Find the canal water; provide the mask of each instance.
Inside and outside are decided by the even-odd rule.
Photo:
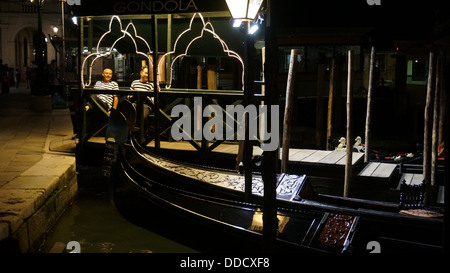
[[[77,196],[72,205],[68,207],[56,225],[52,228],[40,249],[39,252],[48,254],[55,245],[65,245],[73,241],[79,243],[81,253],[194,253],[198,251],[176,242],[150,230],[132,223],[123,217],[112,205],[108,196],[108,189],[107,180],[101,176],[100,167],[77,166],[79,191]]]

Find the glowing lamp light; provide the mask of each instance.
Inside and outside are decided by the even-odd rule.
[[[242,20],[234,20],[233,27],[235,28],[239,28],[241,26],[242,22]]]
[[[233,18],[233,19],[237,20],[246,21],[253,21],[258,13],[262,4],[263,0],[226,0],[227,5]]]
[[[256,33],[256,32],[259,28],[258,24],[253,24],[248,31],[249,34],[252,35],[255,33]]]

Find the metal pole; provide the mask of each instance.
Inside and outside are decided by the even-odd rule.
[[[61,81],[63,86],[63,92],[64,92],[65,80],[65,69],[66,65],[65,48],[65,15],[64,2],[65,4],[66,0],[61,0],[61,14],[62,34],[62,44],[61,55],[60,60],[62,64],[60,70]],[[64,95],[66,93],[62,94]]]
[[[167,20],[167,47],[166,52],[170,52],[172,47],[172,14],[169,14]],[[170,67],[171,61],[169,56],[167,56],[165,60],[165,64],[166,70],[165,68],[166,76],[165,74],[166,79],[166,83],[168,83],[171,77],[171,65]]]
[[[244,106],[247,106],[252,100],[254,88],[254,79],[253,75],[254,67],[254,39],[252,35],[248,35],[248,30],[250,25],[249,21],[244,33],[246,46],[245,63],[244,102]],[[252,193],[252,168],[251,161],[253,150],[253,146],[250,140],[249,129],[249,115],[247,111],[244,115],[245,127],[245,139],[243,143],[239,142],[244,145],[244,157],[243,161],[244,165],[245,183],[245,199],[248,203],[251,199]]]
[[[276,247],[276,243],[278,226],[277,211],[276,188],[277,180],[276,176],[277,172],[278,157],[279,149],[275,151],[265,151],[265,154],[263,158],[263,171],[262,175],[264,183],[263,212],[263,250],[266,252],[270,252],[274,251]],[[273,1],[268,0],[267,5],[269,11],[266,18],[265,38],[266,48],[265,76],[265,86],[266,92],[265,101],[267,105],[274,105],[279,104],[278,92],[276,74],[277,76],[278,60],[278,50],[276,34],[276,27],[272,25],[272,17],[274,15],[276,8]],[[267,111],[267,121],[270,123],[271,119],[271,111]],[[269,126],[276,126],[273,124],[266,124],[267,128],[272,128]]]
[[[79,126],[79,132],[80,136],[79,139],[79,143],[82,153],[84,150],[84,145],[86,133],[86,112],[85,108],[86,100],[85,101],[83,86],[81,85],[83,76],[82,71],[81,65],[82,65],[84,59],[82,54],[84,46],[84,17],[80,17],[78,25],[78,38],[79,42],[78,49],[78,66],[77,64],[78,72],[78,82],[80,105],[79,104],[81,116],[81,123]]]
[[[158,50],[158,24],[157,19],[158,21],[157,15],[153,15],[153,32],[152,30],[153,38],[153,70],[154,92],[154,103],[155,107],[154,111],[155,119],[155,129],[156,133],[155,138],[155,148],[158,150],[160,147],[159,123],[159,92],[160,88],[159,83]],[[144,128],[141,128],[141,132],[142,130]]]
[[[38,18],[37,43],[36,58],[38,69],[37,74],[37,78],[35,82],[36,86],[35,90],[36,94],[41,94],[42,90],[43,68],[43,59],[42,52],[43,54],[42,35],[42,4],[43,6],[42,0],[38,0]]]

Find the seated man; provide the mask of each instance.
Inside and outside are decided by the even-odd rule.
[[[133,81],[131,85],[130,89],[136,91],[144,91],[153,92],[154,87],[153,83],[149,82],[148,81],[148,68],[147,66],[143,66],[140,72],[140,79],[136,80]],[[146,122],[148,122],[147,118],[150,114],[151,112],[150,105],[152,105],[154,101],[154,97],[146,97],[148,103],[143,108],[143,115],[145,118]],[[129,100],[133,98],[133,96],[129,96]]]
[[[140,91],[147,91],[152,92],[154,88],[154,87],[153,83],[149,82],[148,81],[148,68],[147,66],[143,66],[140,72],[140,79],[136,80],[133,81],[131,85],[131,90]],[[153,103],[153,97],[147,99],[151,100],[149,101]],[[132,97],[131,95],[130,98]]]
[[[138,80],[133,81],[131,85],[131,90],[146,91],[152,91],[154,87],[153,84],[154,83],[148,82],[148,68],[147,66],[143,66],[140,72],[140,79]]]
[[[105,68],[102,74],[103,80],[101,81],[97,81],[95,85],[94,84],[94,89],[109,90],[118,90],[119,88],[117,82],[111,80],[112,76],[112,70],[108,68]],[[92,97],[98,102],[109,112],[111,108],[113,108],[117,109],[118,102],[119,100],[118,96],[114,96],[109,94],[97,94]],[[89,110],[91,106],[89,104],[86,106],[86,110]]]
[[[86,114],[88,114],[86,127],[88,131],[94,135],[98,134],[104,130],[104,126],[108,121],[108,117],[98,107],[94,107],[88,102],[85,107],[86,111],[91,110]],[[119,100],[118,96],[114,96],[109,94],[94,94],[91,98],[99,104],[109,113],[112,107],[113,108],[117,109],[117,107]],[[94,86],[94,89],[107,90],[118,90],[119,88],[118,84],[111,80],[112,76],[112,70],[108,68],[105,68],[102,74],[103,80],[99,81],[98,80]]]

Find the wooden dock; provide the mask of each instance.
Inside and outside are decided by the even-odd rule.
[[[313,174],[312,170],[316,170],[317,168],[334,169],[339,170],[340,174],[337,175],[342,177],[345,173],[341,172],[345,167],[346,161],[346,152],[342,151],[335,151],[290,148],[289,153],[289,164],[292,168],[291,169],[297,173],[302,170],[306,174]],[[186,141],[160,141],[160,149],[170,150],[189,151],[194,151],[197,149]],[[239,145],[233,142],[231,143],[224,143],[216,147],[213,151],[217,153],[223,153],[233,155],[237,155],[239,151]],[[352,156],[352,166],[357,170],[363,166],[364,157],[363,153],[354,152]],[[92,137],[89,142],[99,144],[104,143],[104,138],[100,137]],[[253,156],[262,155],[263,151],[258,147],[253,147]],[[147,146],[150,147],[154,147],[154,142],[150,142]],[[282,148],[280,148],[280,153],[279,157],[281,160],[282,154]]]
[[[299,149],[291,148],[289,151],[289,164],[304,165],[316,165],[327,166],[334,165],[342,167],[345,167],[346,161],[346,153],[341,151],[331,151],[307,149]],[[194,151],[196,149],[191,144],[185,141],[172,141],[174,142],[161,141],[159,146],[163,149],[186,150]],[[232,154],[238,154],[239,148],[238,144],[230,144],[224,143],[215,148],[213,152]],[[363,162],[364,154],[355,152],[352,157],[352,161],[354,166]],[[264,152],[258,147],[253,147],[253,156],[261,155]],[[282,149],[281,147],[279,157],[281,160],[282,154]],[[147,146],[154,147],[154,143],[152,142]]]
[[[306,174],[310,176],[325,177],[329,177],[337,179],[343,178],[345,174],[345,168],[347,157],[345,151],[304,149],[291,148],[289,151],[288,164],[288,172],[300,174]],[[356,171],[363,167],[364,161],[364,153],[353,152],[352,157],[352,169]],[[282,149],[280,149],[280,160],[282,153]]]
[[[399,191],[395,189],[396,185],[396,180],[398,177],[398,169],[396,163],[368,162],[364,166],[356,175],[355,180],[352,186],[356,197],[362,198],[373,199],[384,201],[393,200],[398,200],[399,196]]]
[[[308,164],[331,165],[336,165],[345,166],[346,162],[346,151],[335,151],[307,149],[300,149],[290,148],[289,151],[289,163],[296,164]],[[354,152],[352,156],[352,164],[355,165],[359,163],[363,160],[364,154],[360,153]],[[281,147],[280,152],[280,158],[281,160],[282,149]]]
[[[396,171],[397,164],[391,163],[369,162],[358,174],[359,177],[364,178],[374,178],[392,180],[393,176]]]

